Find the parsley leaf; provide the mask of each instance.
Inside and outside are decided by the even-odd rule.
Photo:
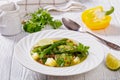
[[[23,23],[23,27],[24,31],[31,33],[41,31],[46,25],[50,25],[53,29],[55,29],[59,28],[62,24],[63,23],[59,20],[53,20],[53,18],[49,12],[48,11],[41,8],[39,9],[35,12],[30,14],[30,16],[31,18],[25,22]]]
[[[77,51],[82,53],[82,56],[84,56],[88,55],[89,46],[85,46],[82,44],[80,42],[77,48]]]

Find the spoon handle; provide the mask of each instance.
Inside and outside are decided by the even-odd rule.
[[[100,37],[99,37],[92,33],[88,31],[85,32],[95,37],[105,44],[111,48],[116,50],[120,50],[120,46],[111,42],[108,41]]]

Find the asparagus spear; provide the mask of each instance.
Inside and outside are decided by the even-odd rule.
[[[40,54],[40,58],[43,58],[45,56],[43,55],[50,54],[51,53],[51,49],[52,50],[57,47],[57,46],[66,44],[66,41],[69,39],[62,39],[62,40],[55,42],[53,43],[55,44],[53,44],[47,48],[43,50]]]

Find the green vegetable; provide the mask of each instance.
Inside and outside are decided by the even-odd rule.
[[[47,59],[48,58],[42,58],[42,61],[45,65],[45,63]]]
[[[105,10],[105,15],[109,15],[113,13],[114,11],[114,7],[112,6],[110,10],[106,11]]]
[[[37,46],[39,47],[35,47],[32,51],[33,53],[37,53],[42,51],[41,48],[41,46]]]
[[[39,46],[35,47],[32,51],[34,53],[38,53],[47,48],[52,44],[47,44],[49,45]]]
[[[33,49],[32,52],[40,53],[39,54],[41,59],[42,57],[43,59],[44,55],[52,53],[57,54],[67,53],[72,54],[76,54],[76,52],[79,57],[82,56],[80,57],[87,56],[88,55],[88,51],[89,47],[87,46],[85,46],[82,44],[80,42],[78,46],[69,45],[67,45],[71,43],[69,42],[70,43],[65,42],[67,41],[67,39],[63,39],[61,40],[60,40],[56,42],[54,42],[54,44],[45,45],[43,46],[39,46]]]
[[[55,58],[56,62],[57,62],[57,66],[61,66],[59,67],[66,66],[70,66],[72,63],[72,59],[73,59],[72,55],[65,53],[61,53],[63,54],[57,54]]]
[[[59,27],[63,24],[58,20],[53,20],[55,21],[51,21],[50,24],[53,28],[54,29],[60,28]]]
[[[69,39],[65,38],[64,38],[60,40],[55,40],[55,41],[53,40],[52,44],[50,44],[42,46],[34,47],[32,50],[33,53],[37,53],[39,55],[39,59],[40,63],[45,64],[47,59],[50,58],[52,58],[55,62],[56,63],[55,67],[63,67],[63,66],[65,67],[74,65],[79,63],[83,61],[87,58],[88,54],[89,47],[84,45],[81,43],[78,44]]]
[[[39,8],[41,9],[39,9],[35,12],[29,15],[32,17],[27,21],[23,23],[23,29],[27,32],[31,33],[35,32],[40,31],[47,25],[49,25],[54,29],[55,29],[59,28],[62,24],[62,22],[58,20],[53,20],[53,18],[50,13],[46,10]]]
[[[88,51],[89,47],[87,46],[85,46],[82,44],[80,42],[77,48],[78,53],[79,52],[84,56],[88,55]]]
[[[57,51],[55,52],[59,51],[59,53],[70,53],[68,54],[72,53],[70,54],[76,54],[77,52],[77,56],[79,52],[79,57],[82,56],[80,57],[87,56],[88,55],[88,51],[89,47],[87,46],[82,45],[84,44],[79,43],[79,45],[77,46],[64,45],[60,45]],[[66,44],[68,44],[67,42]]]
[[[63,58],[59,58],[55,61],[57,62],[57,66],[61,66],[60,67],[64,66],[65,62]]]
[[[51,53],[51,49],[52,50],[57,47],[57,46],[66,44],[66,40],[68,39],[64,39],[60,40],[56,42],[53,43],[55,44],[53,44],[46,49],[43,50],[40,54],[40,58],[43,58],[45,56],[43,55],[50,54]]]

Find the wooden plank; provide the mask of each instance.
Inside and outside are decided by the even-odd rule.
[[[114,12],[111,16],[112,16],[112,19],[109,27],[105,29],[106,39],[119,45],[120,45],[120,40],[119,42],[120,38],[120,28],[119,23],[120,25],[119,16],[117,15],[115,15],[119,13],[117,9],[116,11],[117,6],[118,8],[119,2],[114,0],[108,0],[110,1],[106,0],[105,3],[105,4],[109,4],[108,8],[109,6],[110,8],[110,4],[111,5],[115,7],[115,11]],[[106,68],[102,69],[104,70],[104,79],[107,80],[119,80],[119,78],[120,78],[118,74],[120,74],[120,72],[119,71],[115,71],[115,72],[110,70]],[[110,49],[106,49],[105,51],[105,55],[108,55],[106,54],[111,53],[115,55],[119,55],[120,56],[118,52],[119,51],[117,51]],[[104,62],[105,64],[105,61]]]
[[[111,0],[107,1],[113,6],[114,6],[115,10],[113,14],[111,15],[112,17],[111,25],[106,29],[107,40],[108,39],[113,42],[119,45],[120,45],[120,25],[119,27],[120,23],[120,15],[119,17],[120,11],[118,10],[120,10],[119,6],[120,2],[119,0],[115,1],[117,0]],[[105,69],[105,73],[106,72],[110,74],[105,74],[105,79],[108,80],[119,80],[120,79],[120,75],[119,77],[120,74],[120,71],[114,71],[116,72],[112,71],[111,71],[107,69]],[[112,54],[118,58],[119,60],[120,58],[120,56],[119,51],[117,51],[110,49],[108,52]],[[108,76],[110,77],[107,77]]]
[[[61,77],[55,76],[47,76],[47,80],[85,80],[85,78],[84,74],[78,74],[80,75],[68,76],[59,76]]]
[[[11,69],[11,65],[13,50],[14,42],[14,38],[12,37],[4,37],[0,36],[0,80],[9,80],[10,76]]]
[[[0,80],[120,80],[119,74],[120,76],[120,71],[116,71],[116,72],[108,70],[105,65],[105,60],[99,65],[100,66],[94,69],[95,70],[90,71],[87,73],[82,74],[73,76],[63,77],[48,76],[40,74],[41,73],[34,72],[24,67],[16,61],[16,59],[13,53],[13,48],[16,43],[22,38],[27,35],[24,33],[21,34],[14,37],[4,37],[0,36]],[[89,9],[89,7],[93,7],[99,5],[101,5],[107,9],[108,8],[112,5],[115,7],[115,11],[112,15],[113,18],[111,22],[112,25],[110,26],[105,30],[98,32],[99,31],[94,32],[101,36],[108,40],[109,40],[116,43],[120,45],[120,25],[120,18],[119,13],[120,15],[120,10],[119,6],[120,2],[119,0],[89,0],[81,3],[84,3]],[[113,54],[117,57],[119,58],[120,55],[118,51],[115,51],[103,45],[102,45],[104,49],[105,57],[109,52]]]
[[[16,60],[16,56],[15,58],[14,54],[16,54],[15,52],[13,55],[12,63],[11,67],[10,80],[46,80],[46,76],[36,72],[30,70],[24,67],[17,61]],[[21,39],[27,35],[28,34],[25,34],[24,32],[16,36],[15,37],[15,42],[14,40],[15,46],[17,42]]]
[[[120,73],[118,72],[120,71],[115,72],[108,70],[105,65],[105,58],[104,60],[100,66],[94,70],[90,71],[91,72],[86,73],[85,78],[85,80],[118,80],[119,76],[115,75]],[[105,9],[110,8],[111,4],[106,0],[100,0],[102,1],[98,0],[100,1],[97,0],[99,2],[96,2],[96,0],[92,0],[95,3],[92,3],[93,6],[98,5],[102,5]],[[108,35],[108,30],[103,30],[103,32],[95,31],[95,33],[97,33],[104,38],[106,38],[107,40],[111,39],[109,40],[113,39],[111,36],[107,37]],[[107,55],[107,53],[111,51],[108,47],[103,45],[105,55]],[[118,31],[115,31],[112,33],[116,32]],[[116,39],[115,40],[116,42]]]

